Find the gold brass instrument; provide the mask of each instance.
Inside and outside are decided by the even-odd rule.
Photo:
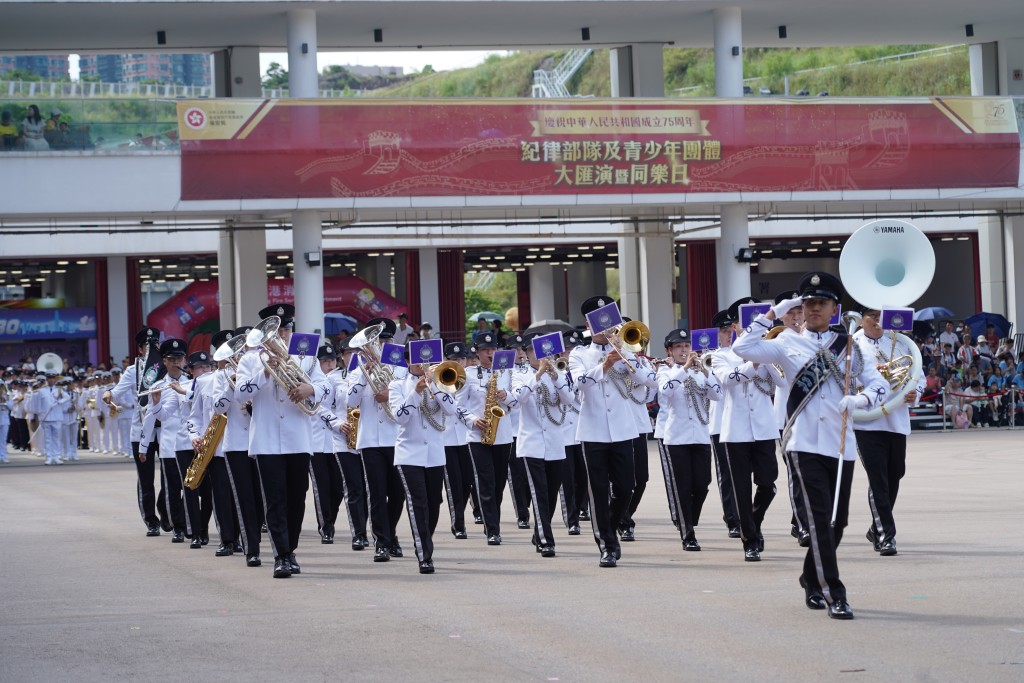
[[[466,375],[465,368],[458,362],[449,360],[441,363],[431,365],[425,369],[425,374],[429,381],[433,381],[437,386],[439,390],[445,393],[453,394],[459,391],[466,383]]]
[[[244,351],[246,347],[246,336],[239,334],[230,338],[214,351],[213,357],[214,361],[219,362],[224,361],[231,369],[233,373],[227,375],[227,380],[233,392],[236,388],[236,384],[231,375],[237,373],[238,365],[238,358]]]
[[[92,410],[96,408],[96,399],[94,398],[88,398],[86,401],[86,405],[88,409]]]
[[[487,388],[484,412],[485,427],[481,432],[481,443],[489,446],[494,444],[500,419],[505,416],[506,411],[498,405],[497,394],[497,387],[498,371],[492,371],[491,377],[488,383]]]
[[[393,371],[392,367],[381,362],[382,343],[379,338],[385,324],[381,323],[363,329],[349,339],[349,347],[358,348],[363,355],[372,362],[360,364],[369,386],[374,394],[387,393],[389,385],[393,378]],[[387,403],[382,403],[382,407],[389,419],[394,421],[394,417]]]
[[[224,435],[227,420],[226,415],[215,413],[203,434],[196,449],[196,453],[186,472],[183,485],[191,490],[195,490],[201,483],[205,474]]]
[[[352,408],[347,410],[347,424],[349,425],[350,429],[346,439],[348,448],[354,451],[356,447],[359,420],[361,412],[359,408]]]
[[[603,331],[610,344],[626,358],[622,351],[635,355],[641,352],[650,341],[650,330],[643,322],[634,320]],[[630,372],[635,373],[636,369],[631,363],[625,363]]]
[[[248,333],[245,342],[247,346],[254,347],[264,346],[259,352],[259,357],[269,375],[282,390],[288,392],[302,384],[311,384],[310,378],[291,357],[286,346],[277,334],[282,320],[277,316],[270,316],[262,321]],[[308,416],[317,415],[320,403],[309,398],[295,403],[299,409]],[[277,359],[277,368],[271,367],[270,359]]]

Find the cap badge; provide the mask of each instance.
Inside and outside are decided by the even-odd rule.
[[[821,281],[821,278],[816,274],[811,277],[810,282],[811,285],[816,286],[820,285]]]
[[[277,315],[281,316],[284,315],[285,311],[283,307],[278,307],[277,311]]]
[[[172,348],[178,348],[179,345],[177,341],[172,341]]]
[[[454,347],[453,345],[453,352],[457,353],[460,352],[460,348],[459,345],[455,345]]]
[[[605,304],[603,298],[599,298],[597,301],[597,303],[599,307],[603,307]]]

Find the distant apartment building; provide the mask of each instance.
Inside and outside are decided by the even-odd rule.
[[[206,54],[160,54],[138,53],[134,54],[87,55],[80,58],[79,64],[81,76],[98,77],[101,82],[135,82],[154,81],[166,84],[208,86],[211,82],[210,59]]]
[[[67,55],[42,55],[12,56],[0,55],[0,76],[16,70],[23,70],[39,76],[44,80],[59,80],[69,78],[69,61]]]

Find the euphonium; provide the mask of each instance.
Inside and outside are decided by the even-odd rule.
[[[277,385],[287,392],[302,384],[311,384],[311,380],[289,354],[288,349],[277,334],[281,321],[278,316],[271,316],[261,321],[247,336],[246,345],[252,347],[264,346],[258,354],[266,370]],[[318,413],[319,403],[309,398],[295,403],[305,415],[314,416]],[[271,367],[269,361],[273,358],[278,360],[277,368]]]
[[[215,413],[200,439],[196,449],[196,453],[185,474],[184,486],[194,491],[200,484],[219,444],[223,438],[227,420],[224,414]]]
[[[367,363],[362,363],[361,367],[369,385],[374,394],[389,392],[389,385],[393,378],[393,370],[390,366],[381,362],[381,352],[382,346],[379,337],[384,328],[384,324],[380,323],[366,328],[354,335],[349,341],[350,347],[359,349],[364,356],[373,362]],[[394,421],[394,417],[387,403],[382,403],[381,406],[388,418]]]
[[[347,423],[350,428],[350,430],[347,436],[347,446],[349,449],[354,451],[356,448],[359,420],[361,412],[359,408],[353,408],[347,410]]]
[[[500,419],[505,416],[506,411],[497,404],[497,385],[498,371],[492,371],[491,379],[488,381],[483,420],[484,419],[486,423],[481,435],[481,443],[489,446],[494,444]]]

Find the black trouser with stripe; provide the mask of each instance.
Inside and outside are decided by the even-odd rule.
[[[427,467],[408,465],[397,465],[396,469],[405,493],[406,505],[417,558],[421,563],[432,559],[433,545],[432,536],[439,518],[444,476],[444,466]]]
[[[664,479],[667,499],[671,520],[676,528],[682,531],[679,516],[678,505],[674,488],[674,478],[670,466],[670,462],[668,452],[668,447],[664,444],[662,439],[658,439],[659,459]]]
[[[757,544],[761,535],[761,526],[767,510],[776,493],[775,481],[778,477],[778,463],[776,457],[774,440],[761,440],[750,442],[738,442],[722,443],[731,480],[740,523],[741,536],[745,550]]]
[[[800,482],[800,492],[808,512],[810,543],[804,562],[802,576],[809,586],[819,586],[826,600],[831,603],[840,600],[846,601],[846,589],[839,577],[836,553],[848,521],[849,501],[854,465],[852,461],[843,463],[843,468],[835,527],[830,526],[839,459],[813,453],[792,451],[789,460],[797,472]]]
[[[563,478],[564,460],[547,460],[540,458],[525,457],[519,459],[524,465],[534,513],[534,528],[533,539],[535,544],[541,547],[547,546],[554,547],[555,542],[551,527],[551,521],[558,498],[558,494]]]
[[[632,497],[632,487],[635,480],[633,460],[633,444],[631,439],[609,443],[599,442],[582,442],[582,448],[588,481],[591,506],[591,522],[595,540],[601,552],[613,552],[619,545],[615,526],[622,517]]]
[[[797,528],[798,532],[806,532],[808,528],[807,515],[802,496],[798,495],[800,486],[798,477],[790,462],[789,455],[782,451],[782,458],[786,466],[788,474],[788,491],[792,508],[791,525]]]
[[[712,434],[711,441],[719,492],[723,508],[723,520],[729,529],[740,527],[738,512],[734,496],[731,477],[726,462],[725,452],[720,440],[720,435]]]
[[[368,509],[366,497],[366,483],[362,460],[359,454],[347,451],[342,451],[334,456],[343,478],[343,494],[350,526],[350,531],[353,537],[365,536],[367,532]]]
[[[209,480],[209,484],[212,490],[213,506],[216,515],[221,544],[232,545],[240,539],[239,522],[236,516],[236,512],[226,458],[215,456],[211,461],[204,480]]]
[[[528,521],[531,497],[528,484],[525,464],[517,456],[516,446],[518,441],[513,437],[509,458],[508,477],[509,487],[515,513],[518,521]]]
[[[140,442],[132,440],[131,445],[133,458],[137,469],[137,494],[140,513],[143,521],[147,526],[157,526],[162,524],[155,507],[156,497],[154,482],[156,467],[155,458],[155,444],[151,444],[144,463],[140,459],[139,450]]]
[[[167,517],[170,521],[174,531],[184,533],[188,530],[182,497],[182,480],[176,458],[159,458],[163,480],[163,485],[161,493]]]
[[[298,543],[305,511],[305,499],[309,484],[309,467],[310,453],[294,453],[290,454],[262,454],[256,456],[265,505],[265,515],[272,549],[275,559],[294,552]]]
[[[312,455],[310,459],[309,470],[319,533],[322,539],[326,536],[334,537],[335,525],[344,495],[344,483],[339,463],[332,453],[319,452]]]
[[[473,476],[468,445],[464,444],[456,446],[445,446],[446,464],[444,468],[446,497],[448,504],[451,521],[451,527],[453,531],[466,531],[465,512],[466,503],[469,496],[469,487]]]
[[[212,489],[209,477],[204,477],[197,489],[190,489],[183,486],[184,498],[184,505],[187,529],[187,535],[191,538],[198,537],[202,539],[209,539],[209,522],[213,513],[211,494]],[[195,456],[195,452],[191,450],[176,451],[176,458],[181,479],[183,484],[187,470]]]
[[[633,518],[649,480],[649,468],[647,442],[647,433],[640,435],[632,440],[634,463],[634,484],[632,496],[625,513],[619,523],[619,531],[632,530],[636,526]]]
[[[578,444],[565,446],[566,458],[563,462],[563,468],[561,486],[563,520],[567,528],[579,525],[579,518],[580,506],[577,496],[576,480],[577,476],[577,464],[582,458],[582,447]],[[585,481],[585,467],[581,463],[578,468],[582,470],[582,476]]]
[[[584,459],[582,445],[577,443],[574,447],[574,463],[575,479],[572,483],[575,491],[575,501],[578,508],[578,512],[590,510],[590,495],[586,464]]]
[[[479,498],[481,515],[483,519],[486,536],[500,535],[500,510],[505,482],[507,476],[511,444],[505,444],[488,446],[478,442],[471,442],[469,445],[474,473],[474,482]]]
[[[396,528],[401,515],[405,493],[399,476],[394,464],[394,447],[374,447],[362,449],[361,453],[366,480],[371,531],[374,537],[375,547],[389,549],[398,544]]]
[[[676,510],[681,514],[680,535],[683,540],[694,539],[694,529],[698,524],[703,505],[708,493],[708,488],[711,482],[711,447],[707,444],[666,445],[668,466],[671,477],[671,489],[673,493]]]
[[[240,533],[240,539],[247,557],[258,556],[260,551],[261,533],[261,523],[258,511],[263,509],[262,493],[254,493],[254,487],[259,490],[260,484],[258,479],[253,481],[251,462],[255,461],[244,451],[227,451],[225,455],[228,478],[235,504]]]
[[[256,504],[257,521],[261,528],[266,522],[265,515],[266,503],[260,478],[258,464],[255,458],[246,456],[250,467],[250,480],[252,484],[253,492],[253,498]]]
[[[869,488],[868,493],[869,508],[872,515],[872,526],[881,542],[889,541],[895,538],[896,530],[893,514],[893,509],[898,494],[900,481],[906,472],[906,435],[884,431],[868,431],[854,430],[858,451],[868,479]]]

